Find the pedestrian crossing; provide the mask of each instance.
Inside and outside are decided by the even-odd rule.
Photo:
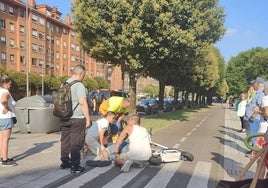
[[[99,167],[91,168],[83,173],[72,175],[67,176],[68,180],[61,177],[61,181],[53,181],[58,176],[59,176],[59,172],[66,172],[69,170],[60,170],[53,174],[55,178],[50,178],[44,177],[46,180],[47,185],[45,186],[41,183],[42,179],[39,178],[38,182],[33,181],[27,184],[24,184],[23,187],[56,187],[61,188],[92,187],[93,184],[95,188],[101,187],[103,188],[126,187],[141,188],[139,187],[150,188],[163,188],[167,187],[171,179],[179,169],[184,162],[185,161],[177,161],[179,162],[165,163],[160,166],[151,166],[149,165],[142,168],[132,167],[129,173],[121,173],[119,167],[112,165],[105,167]],[[208,182],[210,174],[211,162],[199,161],[196,164],[193,172],[187,186],[179,184],[179,181],[175,186],[169,185],[169,187],[175,187],[200,188],[207,187]],[[53,182],[47,182],[48,179]],[[102,179],[104,181],[99,181]]]

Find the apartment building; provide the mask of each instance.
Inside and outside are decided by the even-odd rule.
[[[35,0],[27,0],[28,4],[20,0],[0,0],[0,62],[8,70],[15,70],[23,72],[35,72],[41,75],[52,74],[57,76],[70,75],[72,70],[75,65],[80,64],[84,65],[88,71],[86,75],[90,78],[97,76],[103,77],[108,80],[112,89],[121,89],[123,84],[122,83],[122,75],[120,67],[113,67],[97,61],[89,56],[81,47],[78,40],[78,36],[72,25],[70,15],[67,15],[64,21],[61,17],[62,13],[55,7],[51,7],[44,4],[40,5],[36,5]],[[127,80],[125,83],[128,84]]]

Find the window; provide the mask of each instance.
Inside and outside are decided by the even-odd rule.
[[[1,2],[0,3],[0,11],[5,12],[5,4]]]
[[[51,12],[47,10],[46,13],[48,16],[51,16]]]
[[[60,34],[58,33],[60,33],[60,29],[57,25],[56,28],[56,33]]]
[[[73,31],[71,31],[71,36],[74,37],[75,36],[75,32]]]
[[[65,53],[63,53],[63,59],[67,59],[65,58],[67,57]]]
[[[39,53],[43,54],[44,52],[44,46],[40,45],[39,48]]]
[[[1,45],[6,45],[6,37],[5,36],[1,36]]]
[[[39,32],[39,38],[40,40],[44,40],[44,35],[46,35],[42,32]]]
[[[54,44],[54,37],[51,37],[51,43]]]
[[[47,35],[47,40],[46,40],[49,44],[50,42],[50,37],[51,36]]]
[[[32,14],[32,21],[36,23],[37,23],[38,19],[36,15]]]
[[[67,32],[65,28],[63,28],[63,33],[65,36]]]
[[[34,52],[38,52],[38,45],[34,44],[32,44],[32,51]]]
[[[10,54],[10,63],[13,64],[14,64],[15,60],[15,55],[14,54]]]
[[[20,41],[20,49],[24,49],[25,47],[24,41]]]
[[[24,9],[20,8],[20,10],[19,14],[21,18],[25,18],[25,13]]]
[[[80,51],[80,48],[77,44],[76,49],[76,51]]]
[[[10,15],[14,15],[14,8],[10,6],[9,9],[9,13]]]
[[[71,55],[71,61],[75,61],[75,56]]]
[[[0,22],[0,27],[1,29],[5,29],[5,20],[1,19]]]
[[[20,25],[20,33],[23,34],[25,33],[25,29],[23,25]]]
[[[56,52],[56,56],[55,56],[58,60],[59,58],[59,52]]]
[[[44,25],[44,19],[40,17],[39,18],[39,23],[40,25]]]
[[[63,43],[63,47],[66,47],[66,42],[64,41]]]
[[[20,64],[24,65],[25,64],[25,60],[24,62],[25,58],[24,56],[20,56]]]
[[[1,61],[5,62],[6,60],[6,53],[2,52],[1,55]]]
[[[75,46],[72,42],[71,44],[71,48],[74,49],[75,49]]]
[[[36,38],[37,38],[38,34],[37,30],[33,29],[32,30],[32,36]]]
[[[56,43],[56,45],[60,46],[59,45],[59,40],[57,38]]]
[[[14,23],[10,22],[9,25],[9,29],[11,32],[15,32],[13,31],[15,30]]]
[[[37,58],[32,58],[32,64],[33,66],[37,66]]]
[[[15,43],[14,39],[10,38],[9,44],[11,45],[9,46],[14,48],[15,47]]]
[[[43,59],[39,59],[39,66],[42,67],[43,67],[44,63],[44,60]]]

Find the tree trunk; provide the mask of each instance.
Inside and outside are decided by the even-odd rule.
[[[137,79],[135,73],[134,73],[130,71],[129,72],[129,79],[130,95],[130,100],[131,104],[130,107],[129,114],[133,114],[136,113],[136,89]]]

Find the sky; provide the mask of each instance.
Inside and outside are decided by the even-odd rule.
[[[258,47],[268,48],[268,10],[267,12],[268,4],[268,0],[219,0],[219,5],[224,7],[224,12],[226,15],[224,27],[225,26],[226,30],[224,35],[215,45],[220,51],[226,62],[230,61],[230,58],[236,56],[241,52],[249,50],[253,48]],[[66,16],[70,11],[70,5],[73,0],[36,0],[36,5],[42,4],[46,4],[53,8],[55,5],[62,14],[62,18],[64,21]]]

